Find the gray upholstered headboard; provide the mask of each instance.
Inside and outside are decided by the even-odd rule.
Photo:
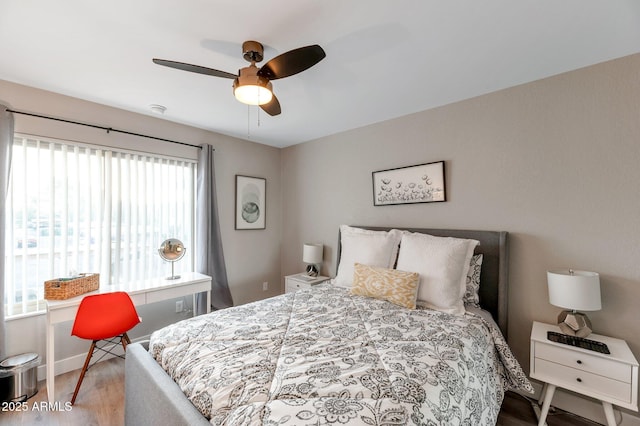
[[[507,306],[508,296],[508,233],[503,231],[459,230],[412,228],[384,227],[376,227],[352,225],[356,227],[372,230],[383,230],[398,229],[437,236],[476,239],[481,243],[475,249],[476,254],[483,254],[480,282],[480,304],[482,308],[490,312],[506,339],[508,326],[508,310]],[[338,242],[337,265],[339,265],[341,248],[339,235]]]

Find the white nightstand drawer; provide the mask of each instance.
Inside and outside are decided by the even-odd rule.
[[[576,369],[542,359],[535,358],[535,367],[536,375],[543,380],[551,382],[561,387],[582,393],[587,393],[591,395],[598,394],[619,400],[626,403],[631,402],[631,388],[630,384],[599,375]]]
[[[292,292],[298,291],[298,290],[311,288],[311,284],[307,283],[303,283],[296,281],[291,280],[287,280],[286,284],[286,288],[285,290],[287,293]]]
[[[545,360],[568,367],[603,376],[622,382],[631,383],[632,377],[632,369],[631,365],[622,363],[602,357],[567,348],[537,342],[535,348],[535,358]]]
[[[294,275],[290,275],[285,277],[285,293],[289,293],[304,289],[309,289],[316,285],[322,283],[330,278],[323,276],[309,277],[304,274],[296,274]]]

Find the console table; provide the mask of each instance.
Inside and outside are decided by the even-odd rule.
[[[65,300],[46,300],[46,307],[47,312],[46,319],[46,383],[49,402],[55,402],[55,324],[74,320],[81,301],[84,296],[119,291],[124,291],[128,293],[136,306],[148,304],[189,295],[193,295],[194,315],[196,303],[196,294],[206,291],[207,297],[207,313],[210,313],[211,297],[211,277],[194,272],[181,273],[181,278],[170,280],[163,277],[154,279],[131,282],[124,285],[101,285],[98,290]]]

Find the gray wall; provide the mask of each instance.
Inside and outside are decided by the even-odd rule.
[[[148,116],[133,113],[0,80],[0,102],[13,109],[110,127],[194,144],[209,143],[216,149],[215,161],[220,219],[229,282],[234,303],[240,304],[279,294],[281,290],[280,240],[281,234],[280,149],[245,141]],[[198,149],[158,141],[114,133],[15,114],[15,131],[21,133],[159,153],[197,159]],[[236,173],[267,178],[267,226],[265,231],[234,231],[234,194]],[[9,355],[26,352],[38,352],[45,363],[45,315],[10,320],[7,324],[7,346]],[[76,363],[84,357],[89,344],[70,336],[71,322],[56,327],[56,358],[62,371],[82,367]],[[143,321],[130,335],[134,338],[145,335],[164,325],[184,318],[186,314],[175,314],[175,303],[171,301],[138,308]],[[261,284],[269,281],[269,291],[263,291]]]
[[[326,244],[322,274],[335,274],[337,231],[340,224],[503,230],[510,232],[510,265],[509,328],[510,344],[523,367],[528,371],[531,321],[553,322],[560,309],[547,303],[546,270],[554,268],[588,269],[601,273],[603,309],[590,314],[596,332],[626,339],[635,355],[640,356],[640,317],[636,308],[640,293],[640,139],[640,55],[635,55],[483,96],[286,148],[283,152],[283,246],[283,275],[302,271],[301,246],[307,240]],[[444,160],[446,162],[447,203],[373,207],[371,171]]]
[[[322,273],[334,275],[338,226],[343,223],[353,224],[505,230],[511,234],[510,344],[525,370],[529,368],[529,332],[533,320],[553,322],[559,309],[547,303],[546,269],[572,267],[601,273],[603,310],[590,314],[597,332],[627,339],[634,353],[640,356],[640,320],[635,305],[640,292],[640,193],[637,186],[640,181],[640,55],[635,55],[536,82],[280,150],[141,115],[0,81],[0,101],[14,108],[115,127],[195,143],[207,142],[215,146],[222,233],[230,284],[236,305],[280,293],[283,275],[303,271],[302,243],[321,242],[326,246]],[[378,207],[372,206],[371,171],[445,159],[448,201],[444,203]],[[235,173],[267,178],[267,231],[233,231],[233,190]],[[175,146],[120,136],[117,140],[98,131],[16,116],[16,131],[34,134],[114,145],[141,144],[139,148],[174,155]],[[44,319],[40,316],[8,322],[8,348],[14,352],[37,351],[44,356]],[[178,318],[171,303],[146,308],[149,330]],[[85,351],[84,345],[75,344],[64,325],[59,331],[57,358],[71,358]],[[271,283],[268,293],[261,290],[263,280]]]

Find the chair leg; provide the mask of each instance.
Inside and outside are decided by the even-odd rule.
[[[126,346],[131,343],[131,342],[126,332],[122,334],[121,339],[121,343],[126,354]]]
[[[77,395],[83,380],[94,351],[96,346],[96,340],[92,341],[92,342],[84,364],[78,381],[71,401],[71,405],[74,405]]]

